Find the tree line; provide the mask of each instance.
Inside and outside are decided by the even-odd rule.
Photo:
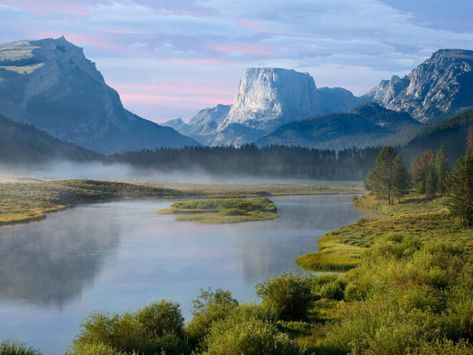
[[[320,150],[300,147],[274,146],[259,148],[255,145],[251,144],[236,148],[232,146],[220,147],[188,147],[181,149],[170,149],[144,150],[136,152],[126,152],[108,157],[107,161],[113,163],[127,163],[139,169],[159,170],[165,172],[190,172],[194,171],[223,176],[244,176],[290,178],[317,179],[361,180],[373,166],[374,159],[380,148],[371,148],[361,149],[353,148],[340,151],[330,150]]]
[[[390,205],[397,200],[413,191],[424,195],[430,199],[440,196],[448,195],[448,205],[452,214],[458,216],[464,225],[473,226],[473,126],[468,131],[465,154],[458,159],[454,169],[450,171],[443,144],[437,152],[426,151],[413,160],[410,172],[403,160],[393,147],[387,146],[382,148],[376,158],[374,169],[369,172],[365,179],[365,187],[379,198],[386,199]]]

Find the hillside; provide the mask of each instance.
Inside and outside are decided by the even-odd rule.
[[[371,103],[355,109],[348,113],[340,113],[321,116],[289,123],[279,128],[272,133],[258,140],[256,144],[260,146],[271,145],[293,145],[312,148],[341,150],[353,147],[362,148],[382,145],[387,139],[403,129],[416,127],[420,125],[407,114],[385,109],[375,103]]]
[[[18,123],[8,119],[0,115],[0,162],[5,163],[25,164],[42,162],[50,160],[60,159],[64,159],[76,161],[85,161],[99,158],[99,154],[82,148],[70,143],[67,143],[53,137],[47,133],[37,129],[30,125]]]

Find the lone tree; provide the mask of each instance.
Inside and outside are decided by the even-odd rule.
[[[436,155],[435,162],[435,167],[437,182],[437,191],[442,197],[446,192],[446,180],[448,173],[448,164],[446,156],[445,149],[444,145],[442,144],[439,150]]]
[[[458,160],[456,167],[453,173],[448,176],[447,181],[447,189],[449,197],[449,202],[450,212],[454,215],[460,218],[463,224],[470,227],[473,227],[473,129],[471,126],[468,132],[466,154]]]
[[[405,166],[400,155],[397,155],[393,162],[393,193],[399,202],[401,196],[408,195],[411,184],[411,178],[408,170]]]
[[[393,201],[394,183],[394,162],[397,156],[397,154],[393,148],[389,146],[384,146],[381,150],[376,159],[375,169],[370,172],[366,178],[365,183],[366,188],[380,198],[386,198],[391,205]]]

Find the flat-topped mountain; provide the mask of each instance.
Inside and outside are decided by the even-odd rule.
[[[170,127],[163,127],[129,112],[123,107],[118,93],[106,84],[100,72],[96,69],[95,64],[86,58],[82,50],[61,37],[57,39],[46,39],[35,41],[21,41],[0,45],[0,114],[19,122],[30,124],[49,133],[54,136],[92,150],[106,153],[147,148],[172,147],[181,147],[198,143],[178,133]]]
[[[237,124],[264,131],[272,130],[285,123],[303,118],[312,115],[342,111],[355,107],[360,101],[346,90],[325,90],[321,93],[317,88],[314,79],[307,73],[301,73],[293,70],[278,68],[250,68],[245,71],[235,100],[228,115],[219,127],[220,132],[231,124]]]
[[[204,144],[213,146],[224,145],[240,145],[253,142],[283,125],[306,117],[336,112],[347,112],[355,107],[368,101],[366,97],[355,97],[350,91],[340,88],[317,88],[314,79],[307,73],[301,73],[294,70],[278,68],[251,68],[246,70],[241,81],[237,95],[232,105],[221,105],[201,111],[187,123],[179,119],[169,121],[164,124],[176,129],[181,133],[189,136]]]
[[[387,108],[398,111],[405,111],[421,122],[426,122],[444,117],[446,115],[473,105],[473,51],[456,49],[442,49],[437,51],[428,59],[418,66],[408,75],[402,78],[394,75],[391,80],[384,80],[367,95],[374,101]]]

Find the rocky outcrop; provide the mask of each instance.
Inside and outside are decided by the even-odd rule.
[[[408,75],[402,78],[394,75],[389,81],[384,80],[368,94],[369,98],[387,108],[398,111],[404,111],[410,113],[413,117],[422,122],[427,122],[442,118],[449,114],[473,105],[473,51],[454,49],[443,49],[437,51],[428,59],[417,67]]]
[[[102,76],[93,63],[84,56],[83,50],[62,37],[57,39],[47,39],[35,41],[23,41],[0,45],[0,113],[16,121],[30,124],[49,133],[54,136],[92,150],[107,153],[148,148],[171,147],[180,147],[197,144],[195,141],[178,133],[171,128],[159,126],[128,111],[124,108],[117,92],[107,85]]]

